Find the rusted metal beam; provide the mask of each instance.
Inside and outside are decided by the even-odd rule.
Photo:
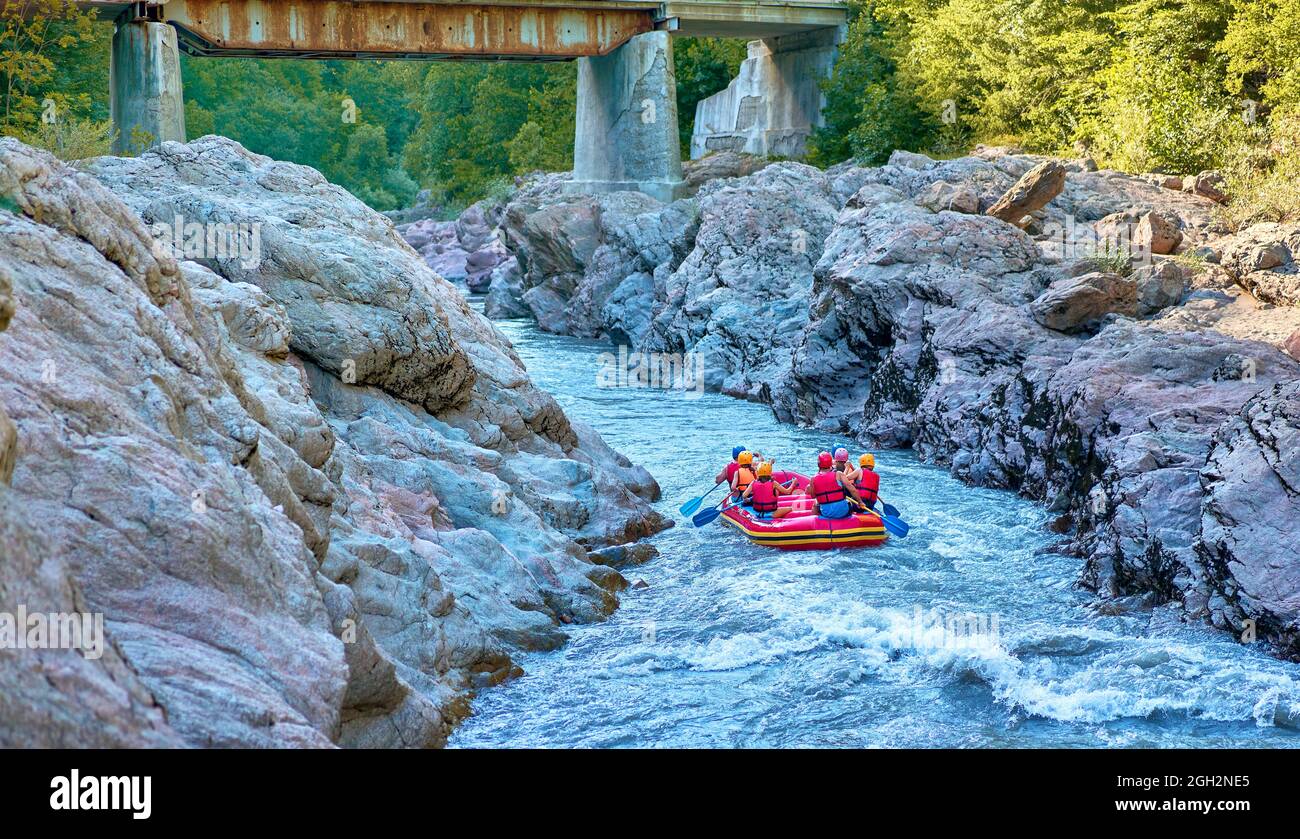
[[[540,60],[605,55],[636,35],[654,30],[654,14],[646,9],[580,8],[522,3],[514,6],[469,3],[347,2],[343,0],[168,0],[162,8],[162,19],[178,28],[182,49],[191,54],[223,56],[290,56],[320,58],[490,58]]]
[[[287,56],[307,58],[398,58],[555,60],[607,54],[634,36],[658,27],[674,34],[754,38],[769,38],[839,26],[847,20],[847,4],[841,0],[149,0],[131,3],[120,0],[74,0],[80,7],[95,10],[103,19],[167,21],[177,27],[182,50],[195,55],[240,56]],[[14,0],[0,0],[0,5],[15,5]]]

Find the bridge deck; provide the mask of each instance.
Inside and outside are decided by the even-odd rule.
[[[76,0],[108,20],[144,7],[149,18],[169,22],[177,28],[182,49],[194,55],[378,58],[559,60],[606,54],[634,36],[657,28],[683,35],[766,38],[837,26],[847,19],[846,3],[835,0],[564,0],[170,0],[142,5],[110,0]]]

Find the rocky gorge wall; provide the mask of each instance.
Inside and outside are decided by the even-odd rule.
[[[632,351],[703,353],[708,388],[770,405],[779,419],[820,428],[870,446],[909,447],[968,482],[1017,490],[1057,510],[1067,549],[1084,558],[1079,582],[1097,592],[1107,609],[1128,609],[1178,599],[1188,615],[1234,631],[1252,627],[1281,654],[1300,657],[1300,485],[1295,472],[1300,446],[1296,415],[1300,381],[1300,225],[1265,223],[1234,233],[1220,224],[1215,206],[1227,198],[1213,172],[1182,177],[1101,171],[1089,160],[1057,160],[986,148],[949,162],[898,151],[884,167],[815,167],[722,154],[694,161],[695,195],[666,205],[634,193],[564,198],[563,174],[534,177],[506,202],[475,208],[475,217],[498,219],[488,234],[506,253],[487,278],[487,312],[494,317],[534,317],[543,330],[626,343]]]
[[[658,485],[534,386],[508,342],[400,239],[389,222],[310,169],[249,153],[233,141],[209,136],[185,145],[169,143],[138,158],[98,158],[73,168],[6,137],[0,144],[0,420],[0,611],[103,613],[107,644],[99,658],[61,649],[5,650],[0,661],[0,746],[437,746],[465,713],[471,692],[518,673],[512,653],[562,644],[565,623],[599,620],[615,608],[625,579],[607,563],[620,545],[667,526],[650,507]],[[256,235],[253,249],[212,247],[231,228]]]

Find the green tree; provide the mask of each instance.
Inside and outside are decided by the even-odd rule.
[[[402,154],[407,168],[424,185],[446,193],[455,203],[466,204],[482,196],[491,184],[534,167],[565,168],[571,165],[575,77],[572,65],[504,62],[489,64],[434,64],[429,68],[418,103],[419,120]]]
[[[852,15],[846,38],[830,78],[822,85],[826,99],[823,111],[824,125],[814,133],[809,144],[809,160],[824,167],[852,157],[866,163],[882,163],[895,148],[918,148],[936,133],[937,120],[927,118],[920,110],[912,93],[901,89],[884,24],[877,16],[873,3],[854,0],[851,5]]]
[[[84,12],[66,0],[28,0],[0,5],[0,96],[4,97],[0,114],[0,131],[70,159],[106,153],[110,142],[107,107],[107,56],[111,28],[97,22],[92,12]]]
[[[1119,41],[1108,65],[1097,73],[1105,94],[1097,114],[1083,132],[1108,163],[1126,170],[1198,171],[1222,165],[1224,153],[1244,127],[1235,102],[1225,90],[1227,62],[1216,47],[1226,33],[1232,5],[1228,0],[1139,0],[1125,4],[1109,16],[1116,24]]]
[[[715,38],[679,38],[674,43],[674,67],[678,113],[678,124],[682,155],[689,156],[697,103],[726,88],[739,71],[740,65],[747,55],[746,42],[742,40]]]

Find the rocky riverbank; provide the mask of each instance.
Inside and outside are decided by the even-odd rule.
[[[650,506],[657,484],[534,386],[507,341],[404,243],[389,222],[310,169],[251,154],[231,140],[207,137],[129,159],[99,158],[74,169],[8,138],[0,140],[0,330],[0,489],[0,611],[103,613],[107,642],[99,658],[53,648],[6,655],[0,673],[0,744],[7,746],[436,746],[467,711],[469,692],[517,673],[511,654],[562,644],[565,623],[601,620],[627,583],[607,562],[619,546],[668,525]]]
[[[1099,609],[1122,610],[1179,600],[1188,617],[1259,637],[1283,655],[1300,657],[1300,474],[1300,423],[1300,225],[1271,223],[1231,232],[1218,221],[1217,204],[1228,199],[1213,172],[1180,177],[1099,171],[1090,160],[1057,160],[986,148],[948,162],[899,151],[884,167],[838,166],[828,170],[721,155],[696,163],[696,195],[667,205],[634,193],[565,198],[557,187],[566,175],[534,177],[506,202],[474,209],[474,218],[498,219],[490,235],[506,252],[489,278],[487,312],[495,317],[531,316],[546,330],[625,343],[634,351],[703,354],[708,388],[768,404],[782,420],[813,425],[870,446],[908,446],[972,484],[1016,489],[1058,511],[1067,549],[1082,557],[1079,581],[1099,594]]]

